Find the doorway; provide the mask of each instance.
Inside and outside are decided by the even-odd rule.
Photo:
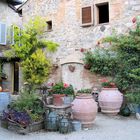
[[[19,63],[18,62],[14,62],[14,86],[13,84],[14,89],[12,90],[14,90],[14,94],[18,94],[19,90]]]

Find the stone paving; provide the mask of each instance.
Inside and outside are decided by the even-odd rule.
[[[95,122],[94,126],[92,130],[85,130],[77,132],[73,132],[69,134],[60,134],[57,132],[48,132],[44,131],[33,133],[31,133],[27,135],[21,135],[11,132],[0,127],[0,140],[140,140],[140,120],[137,120],[134,116],[127,118],[119,116],[107,116],[100,114],[98,114],[96,119]]]

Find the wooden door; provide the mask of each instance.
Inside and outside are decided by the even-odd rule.
[[[18,93],[19,89],[19,66],[18,62],[15,62],[14,65],[14,93]]]

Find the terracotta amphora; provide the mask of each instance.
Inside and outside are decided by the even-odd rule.
[[[99,105],[101,108],[101,112],[105,113],[109,115],[117,115],[120,110],[120,108],[122,104],[123,100],[123,96],[122,93],[117,89],[119,88],[102,88],[101,93],[100,91],[98,99]]]
[[[83,129],[84,128],[91,128],[93,125],[93,123],[96,117],[97,111],[97,104],[94,100],[92,96],[93,95],[84,94],[80,94],[82,95],[76,96],[76,97],[72,103],[72,107],[73,119],[80,121],[81,121]]]

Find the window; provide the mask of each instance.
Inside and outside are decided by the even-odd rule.
[[[82,26],[86,26],[94,24],[93,23],[93,10],[92,6],[87,6],[89,7],[82,7],[81,12],[81,18]]]
[[[14,25],[12,25],[8,27],[7,32],[7,44],[10,45],[14,45]]]
[[[19,17],[20,15],[22,18],[22,9],[18,10]]]
[[[48,21],[46,22],[47,24],[47,31],[51,31],[52,29],[52,21]]]
[[[97,24],[108,23],[109,21],[109,4],[107,3],[101,3],[103,4],[98,4],[96,5],[97,9]]]
[[[6,45],[6,38],[7,32],[7,28],[6,24],[0,22],[0,44],[2,45]]]

